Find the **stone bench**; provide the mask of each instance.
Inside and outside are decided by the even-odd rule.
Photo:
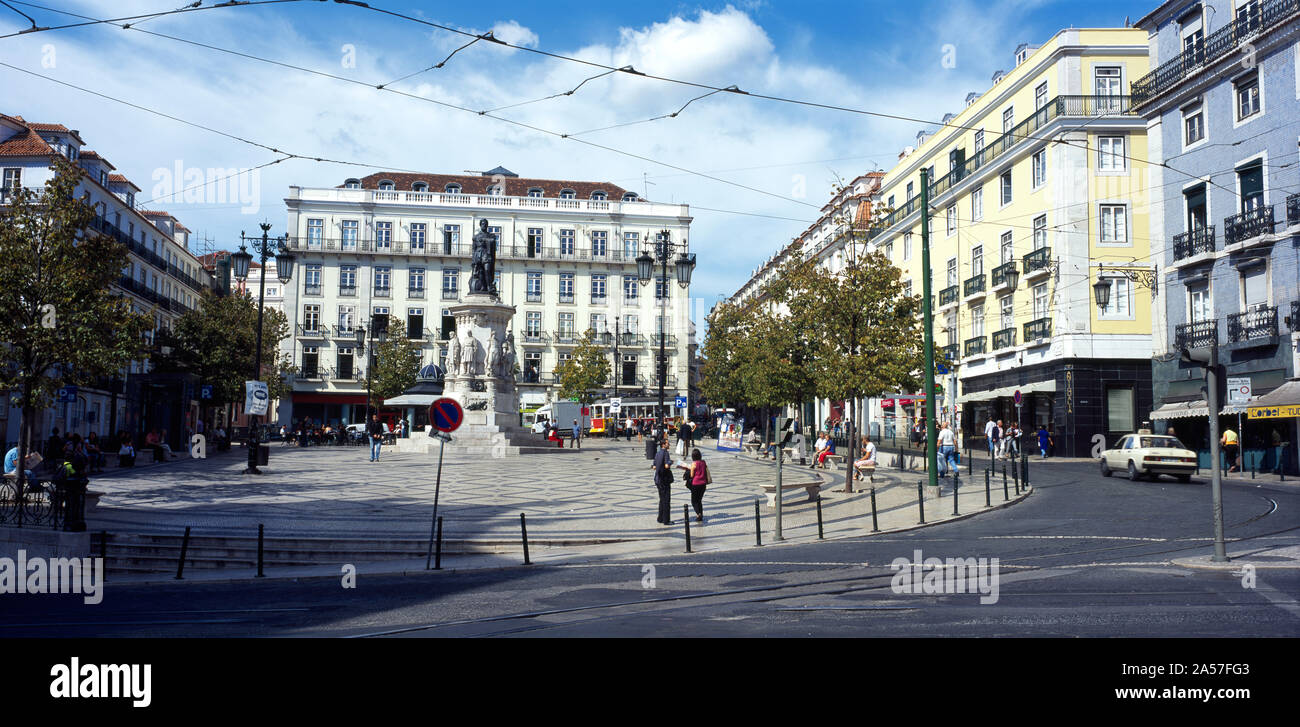
[[[861,476],[865,476],[868,480],[874,484],[874,472],[876,468],[876,464],[867,464],[863,465],[855,464],[854,469],[857,474]]]
[[[826,455],[825,459],[820,465],[822,469],[826,469],[828,462],[833,462],[836,467],[842,466],[845,460],[845,455],[834,453],[830,453]]]
[[[746,453],[752,453],[757,454],[764,447],[759,443],[747,442],[742,444],[742,450]]]
[[[808,502],[819,500],[819,493],[824,483],[819,477],[814,481],[801,481],[783,482],[781,486],[782,491],[793,489],[805,489],[808,494]],[[776,485],[774,481],[761,484],[761,489],[767,497],[767,505],[774,508],[776,504]]]

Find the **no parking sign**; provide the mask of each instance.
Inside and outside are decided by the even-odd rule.
[[[434,428],[442,432],[453,432],[463,423],[464,415],[462,407],[456,400],[444,397],[434,401],[429,408],[429,420]]]

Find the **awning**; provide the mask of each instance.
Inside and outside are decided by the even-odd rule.
[[[436,400],[441,397],[437,395],[427,394],[403,394],[384,401],[383,405],[391,407],[403,407],[407,406],[414,407],[422,406],[426,407],[432,404]]]
[[[1202,399],[1191,401],[1166,404],[1151,412],[1149,417],[1150,421],[1164,421],[1181,418],[1209,417],[1209,410],[1207,401]]]
[[[1023,395],[1034,393],[1054,393],[1057,389],[1055,379],[1019,385],[1008,386],[981,392],[965,394],[958,398],[958,404],[991,400],[1001,398],[1012,398],[1018,389]]]
[[[1246,412],[1250,406],[1254,406],[1259,397],[1254,397],[1244,402],[1230,403],[1223,407],[1220,412],[1221,415],[1233,415]]]
[[[1251,402],[1247,410],[1250,419],[1300,417],[1300,378],[1291,378],[1272,391]]]

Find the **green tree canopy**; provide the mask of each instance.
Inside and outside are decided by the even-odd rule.
[[[374,363],[371,382],[372,393],[377,402],[398,396],[415,385],[422,361],[422,348],[419,342],[410,340],[406,336],[407,328],[399,318],[390,315],[387,329],[389,333],[385,341],[376,344]]]
[[[584,334],[583,338],[575,348],[570,359],[561,363],[555,371],[560,386],[558,396],[562,398],[574,399],[585,406],[594,403],[600,390],[610,384],[611,366],[606,352],[596,341],[596,332],[589,328]]]

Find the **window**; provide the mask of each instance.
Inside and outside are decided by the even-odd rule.
[[[1205,127],[1203,107],[1199,104],[1194,107],[1185,111],[1183,116],[1184,130],[1184,143],[1186,147],[1205,139]]]
[[[387,250],[391,249],[392,233],[392,222],[376,222],[376,250]]]
[[[1184,195],[1186,211],[1186,225],[1185,230],[1190,232],[1205,229],[1207,224],[1206,185],[1201,184],[1184,191]]]
[[[1047,168],[1046,149],[1042,149],[1035,153],[1032,158],[1032,188],[1037,189],[1043,186],[1046,181]]]
[[[972,189],[970,198],[971,204],[971,221],[982,221],[983,213],[983,201],[982,186]]]
[[[638,333],[638,315],[626,315],[624,318],[624,330],[626,333],[634,335]]]
[[[357,265],[340,265],[340,288],[352,289],[354,295],[356,285],[357,269]]]
[[[348,333],[353,331],[356,319],[355,310],[355,306],[351,305],[338,305],[338,327],[342,333]]]
[[[1261,108],[1260,90],[1258,80],[1258,73],[1254,72],[1248,76],[1235,82],[1234,85],[1237,102],[1237,121],[1242,121],[1260,112]]]
[[[1240,283],[1242,311],[1250,311],[1268,306],[1268,300],[1267,265],[1260,264],[1249,268],[1240,272]]]
[[[1033,315],[1034,319],[1041,319],[1047,317],[1048,313],[1048,288],[1047,283],[1042,283],[1032,287],[1033,305]]]
[[[628,192],[623,195],[622,200],[624,202],[634,202],[638,201],[637,196],[632,192]]]
[[[1001,329],[1013,328],[1015,324],[1014,319],[1014,297],[1011,293],[999,299],[1001,318]]]
[[[1035,111],[1042,109],[1047,103],[1047,94],[1048,90],[1046,81],[1044,81],[1035,88]]]
[[[526,352],[524,355],[524,364],[523,377],[524,381],[534,383],[538,382],[540,378],[541,356],[541,352]],[[540,335],[540,328],[533,335]]]
[[[974,149],[974,154],[978,157],[979,152],[985,147],[985,133],[983,129],[980,129],[975,131],[973,147]]]
[[[906,191],[905,197],[905,201],[914,198],[914,182],[909,181],[906,185],[905,191]],[[892,197],[891,199],[890,205],[892,208]]]
[[[561,303],[574,303],[574,284],[575,274],[571,272],[562,272],[559,277],[559,299]]]
[[[1002,113],[1002,128],[1004,135],[1013,129],[1015,124],[1014,117],[1014,107],[1009,107]]]
[[[912,281],[908,280],[903,283],[903,298],[910,298],[912,295]]]
[[[445,186],[445,193],[452,194],[461,194],[462,188],[460,184],[454,183],[450,183]]]
[[[542,284],[542,272],[530,271],[526,273],[526,298],[527,302],[541,302],[543,289]]]
[[[383,180],[378,184],[378,189],[384,191],[392,191],[396,188],[393,182],[388,180]]]
[[[636,373],[638,358],[636,354],[624,354],[622,357],[621,376],[620,385],[635,385],[636,381]]]
[[[352,347],[340,347],[337,352],[337,369],[336,374],[339,379],[348,380],[352,379],[353,375],[354,356]]]
[[[576,248],[575,239],[575,230],[571,229],[562,229],[559,231],[560,245],[560,256],[574,256]]]
[[[302,358],[302,372],[303,378],[310,379],[318,378],[319,372],[318,346],[304,346]]]
[[[535,336],[541,333],[542,312],[531,311],[526,313],[526,332],[531,335]]]
[[[576,192],[571,189],[562,189],[560,193],[560,199],[576,199]]]
[[[1125,150],[1124,137],[1098,137],[1098,167],[1100,171],[1123,171],[1125,167]]]
[[[886,258],[892,262],[893,256],[893,245],[892,241],[885,243],[884,248],[884,254]]]
[[[543,248],[544,234],[543,228],[527,228],[526,235],[526,242],[527,246],[526,253],[528,257],[541,257]]]
[[[320,326],[320,304],[309,304],[304,306],[303,323],[304,330],[314,332],[318,331]]]
[[[978,338],[985,336],[984,317],[984,309],[983,305],[979,305],[972,308],[972,337]]]
[[[655,276],[655,293],[656,301],[661,301],[669,297],[669,280],[662,276]]]
[[[603,191],[596,190],[591,193],[591,199],[597,201],[607,201],[607,194]]]
[[[607,274],[593,274],[591,277],[591,295],[593,304],[604,304],[606,297]]]
[[[957,220],[956,207],[955,203],[949,205],[946,209],[946,213],[947,235],[951,236],[957,232]]]
[[[543,197],[544,193],[543,189],[535,187],[527,189],[527,196],[531,198],[539,198]]]
[[[948,258],[946,269],[947,276],[946,277],[948,287],[955,286],[958,284],[958,266],[957,257]]]
[[[345,180],[345,188],[354,189],[360,189],[361,187],[360,181],[354,178],[352,179]]]
[[[460,225],[456,224],[445,224],[443,231],[443,254],[448,255],[452,254],[454,247],[459,246],[460,240]]]
[[[343,250],[356,250],[358,237],[358,221],[354,220],[346,220],[342,222],[342,244],[341,246]]]
[[[947,313],[944,319],[944,332],[946,335],[946,341],[947,345],[956,345],[958,342],[958,333],[957,314],[955,310]]]
[[[459,268],[447,268],[442,270],[442,290],[445,298],[449,293],[453,297],[458,293],[459,283]]]
[[[307,221],[307,245],[308,249],[321,249],[323,236],[323,219],[311,219],[310,217]]]
[[[574,313],[570,312],[562,312],[558,314],[559,336],[562,338],[573,338],[575,335],[574,320]]]
[[[427,193],[429,189],[429,185],[424,182],[415,182],[412,186],[412,191],[419,193]]]
[[[492,235],[495,242],[495,250],[497,255],[501,255],[503,241],[502,228],[499,226],[487,226],[487,232]]]
[[[1134,428],[1134,390],[1128,387],[1107,389],[1107,419],[1109,432],[1132,432]]]
[[[490,185],[487,190],[487,194],[490,196],[502,196],[504,192],[503,186],[498,184],[499,185]]]
[[[425,247],[426,227],[426,223],[410,223],[410,239],[412,251],[423,251]]]
[[[414,340],[423,338],[424,334],[423,324],[424,320],[424,308],[409,308],[407,318],[407,338]]]
[[[602,258],[606,256],[607,252],[607,247],[608,231],[592,231],[592,258]]]
[[[1244,213],[1262,206],[1264,199],[1264,183],[1262,171],[1262,161],[1256,161],[1237,169],[1238,184],[1241,203],[1241,212]]]
[[[638,296],[638,292],[639,284],[636,275],[625,275],[623,278],[623,295],[625,303],[636,303]]]
[[[409,268],[408,277],[408,289],[411,291],[418,291],[423,292],[425,285],[425,269],[421,267]]]
[[[3,172],[3,189],[8,190],[15,191],[21,188],[21,168],[5,168]]]
[[[391,266],[376,266],[373,271],[373,286],[377,295],[386,295],[391,286]]]
[[[590,329],[599,334],[606,332],[606,314],[602,313],[593,313],[591,316],[591,322]]]
[[[1012,171],[1009,169],[1000,175],[1001,203],[1004,206],[1011,203],[1012,199]]]
[[[982,245],[978,245],[972,248],[972,275],[977,276],[982,275],[984,271]]]
[[[1101,309],[1099,317],[1103,319],[1132,319],[1132,294],[1133,288],[1132,284],[1127,278],[1119,277],[1113,277],[1107,279],[1111,284],[1111,291],[1107,306]]]
[[[1122,109],[1121,67],[1095,67],[1094,74],[1095,95],[1099,97],[1096,101],[1096,111],[1101,112],[1118,112]]]
[[[1100,242],[1105,243],[1127,243],[1126,218],[1126,205],[1101,205],[1101,227]]]
[[[623,253],[624,259],[631,260],[638,256],[640,243],[640,234],[637,232],[624,232],[623,239]]]
[[[911,259],[912,249],[912,232],[906,232],[903,237],[903,260],[907,261]]]
[[[1203,285],[1198,288],[1192,288],[1188,290],[1188,322],[1194,322],[1214,320],[1212,300],[1207,286]]]
[[[1002,265],[1014,261],[1014,246],[1012,232],[1003,232],[1000,237],[1000,261]]]

